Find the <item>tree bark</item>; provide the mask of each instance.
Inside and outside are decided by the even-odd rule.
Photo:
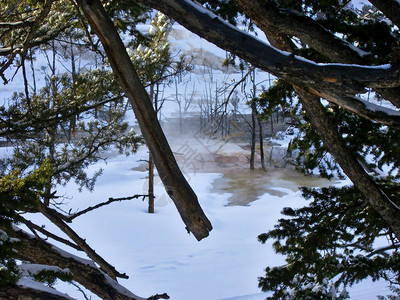
[[[131,104],[135,114],[143,136],[153,158],[159,174],[168,194],[174,202],[186,226],[187,231],[193,233],[197,240],[207,237],[212,229],[212,225],[205,215],[198,202],[197,197],[180,170],[174,157],[159,123],[151,102],[145,89],[142,85],[122,42],[113,24],[104,9],[99,0],[77,0],[89,22],[92,29],[98,36],[101,41],[114,72],[121,86],[128,98]]]
[[[148,213],[154,213],[154,198],[155,200],[154,193],[154,162],[152,157],[150,153],[149,155],[149,159],[148,168],[149,168],[148,173],[149,174],[148,187],[149,200],[148,209]]]
[[[389,19],[399,28],[400,28],[400,5],[399,1],[395,0],[369,0],[369,2],[377,8]]]
[[[260,154],[261,166],[264,171],[267,171],[265,164],[264,148],[263,141],[263,133],[262,124],[259,117],[257,119],[259,131],[259,136]]]
[[[377,89],[398,89],[399,83],[400,70],[397,64],[384,68],[366,66],[342,64],[319,64],[282,52],[255,38],[228,25],[218,17],[207,11],[201,6],[195,2],[180,0],[167,0],[163,1],[153,0],[139,0],[143,3],[159,10],[168,15],[193,32],[222,48],[235,54],[249,62],[254,66],[282,78],[291,83],[298,86],[308,86],[313,93],[320,95],[324,94],[328,101],[334,101],[339,105],[346,104],[346,108],[352,107],[352,111],[365,117],[390,126],[400,127],[400,117],[397,111],[392,114],[386,112],[382,118],[382,112],[375,113],[374,109],[370,109],[366,106],[360,106],[360,101],[353,96],[364,91],[366,87]],[[273,32],[274,28],[269,28],[269,33]],[[394,102],[400,104],[396,98]],[[260,17],[265,16],[259,12]],[[274,40],[279,40],[277,35]],[[390,96],[394,93],[386,93]],[[253,3],[251,0],[246,3]],[[319,35],[314,37],[318,39]]]
[[[320,53],[334,61],[342,62],[346,61],[350,61],[356,64],[364,64],[368,62],[362,58],[359,53],[352,48],[346,43],[334,35],[323,27],[313,19],[298,13],[297,11],[280,8],[275,0],[255,0],[251,1],[243,0],[235,0],[246,13],[263,31],[267,30],[269,33],[269,39],[271,43],[279,43],[278,39],[284,39],[284,43],[291,43],[286,35],[299,37],[302,41]],[[284,48],[278,48],[287,52],[288,50]]]
[[[256,134],[256,111],[255,104],[253,101],[251,104],[251,141],[250,146],[251,150],[250,157],[250,170],[254,170],[255,168],[254,164],[255,162],[255,154]]]
[[[324,145],[327,149],[334,157],[345,173],[350,179],[358,190],[362,193],[371,206],[376,210],[392,229],[397,238],[400,238],[400,207],[392,201],[378,186],[367,173],[354,156],[347,148],[337,130],[337,124],[333,124],[326,113],[325,109],[320,102],[319,98],[309,93],[303,89],[297,87],[296,92],[300,97],[302,105],[306,112],[313,126],[319,135]]]
[[[14,232],[8,232],[9,236],[20,239],[21,243],[17,253],[18,258],[24,260],[39,264],[57,266],[63,269],[68,268],[73,275],[73,280],[77,282],[104,300],[123,300],[144,299],[133,294],[108,276],[94,265],[91,261],[80,259],[71,254],[59,249],[43,240],[37,238],[15,227]],[[48,298],[39,298],[42,299],[50,299]],[[0,293],[0,300],[2,298]]]
[[[18,285],[11,285],[13,286],[7,285],[9,286],[0,286],[0,299],[5,300],[30,300],[35,299],[58,300],[70,300],[73,299],[67,296],[68,295],[63,296],[61,295],[35,289]]]

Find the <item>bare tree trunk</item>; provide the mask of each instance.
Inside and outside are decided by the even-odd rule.
[[[77,2],[82,9],[93,31],[97,34],[102,43],[113,70],[120,84],[131,104],[135,114],[143,136],[152,156],[159,175],[165,187],[168,194],[174,202],[186,226],[187,231],[193,233],[197,240],[207,237],[212,229],[212,225],[205,215],[194,192],[184,177],[178,166],[160,125],[147,93],[139,78],[122,41],[112,22],[103,7],[99,0],[78,0]]]
[[[262,169],[265,171],[268,171],[266,170],[265,161],[264,153],[263,140],[263,133],[262,124],[259,117],[258,119],[257,117],[259,132],[259,137],[260,153],[260,157]]]
[[[152,156],[150,152],[148,162],[148,193],[149,197],[148,208],[148,213],[154,213],[154,161]],[[154,85],[152,82],[150,85],[150,92],[149,97],[151,102],[154,105],[156,114],[157,114],[157,101],[154,92]]]
[[[154,213],[154,198],[155,200],[154,193],[154,163],[151,154],[149,154],[148,171],[149,178],[148,183],[149,205],[148,203],[148,213]]]
[[[270,117],[270,121],[271,133],[271,137],[275,136],[274,135],[274,131],[273,118],[273,112]]]
[[[256,117],[255,105],[253,101],[251,105],[252,112],[251,116],[252,120],[251,125],[251,143],[250,148],[251,146],[250,161],[250,170],[254,170],[255,151],[256,135]]]

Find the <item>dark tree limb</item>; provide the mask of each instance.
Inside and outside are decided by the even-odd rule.
[[[400,4],[398,1],[394,0],[369,0],[369,2],[382,12],[386,17],[390,20],[399,28],[400,28]]]
[[[53,239],[54,240],[62,243],[66,245],[79,251],[83,250],[77,246],[77,245],[50,232],[26,219],[21,216],[19,216],[18,221],[19,221],[24,224],[32,231],[37,235],[38,234],[33,231],[37,231],[48,237]]]
[[[0,29],[15,29],[23,27],[28,27],[32,25],[34,18],[32,17],[30,17],[24,20],[13,22],[0,22]]]
[[[66,295],[62,296],[61,294],[57,294],[39,290],[19,285],[8,285],[6,286],[0,286],[0,299],[5,300],[11,300],[34,299],[58,300],[69,300],[73,299]]]
[[[313,94],[325,99],[332,103],[342,107],[362,117],[396,129],[400,130],[400,112],[395,110],[390,109],[386,109],[376,104],[370,103],[358,97],[353,97],[345,95],[338,93],[334,95],[328,93],[313,91]]]
[[[212,229],[212,225],[205,215],[198,202],[197,197],[192,189],[184,177],[178,166],[164,134],[159,123],[151,102],[147,93],[136,72],[123,43],[119,35],[99,0],[78,0],[77,2],[83,11],[92,29],[98,36],[101,41],[116,77],[130,102],[141,130],[141,132],[153,158],[161,179],[165,187],[168,194],[174,202],[185,224],[188,231],[193,233],[197,240],[207,237]]]
[[[147,300],[151,300],[166,299],[170,299],[170,297],[165,293],[163,294],[157,294],[148,298]]]
[[[276,2],[271,0],[264,1],[258,0],[251,1],[241,0],[235,0],[252,20],[263,30],[271,44],[284,51],[293,52],[294,46],[288,36],[293,35],[297,37],[324,56],[332,61],[345,64],[357,64],[365,65],[369,62],[350,46],[350,44],[342,40],[324,28],[314,20],[310,18],[295,12],[281,9],[277,6]],[[370,2],[374,2],[381,7],[381,11],[390,18],[394,17],[400,21],[400,4],[396,1],[392,0],[388,1],[375,0]],[[397,107],[400,108],[400,90],[399,87],[387,89],[376,88],[376,91]]]
[[[69,237],[74,241],[79,248],[83,251],[94,261],[99,264],[100,268],[110,276],[111,278],[116,279],[117,277],[124,278],[128,278],[127,274],[121,274],[112,266],[99,255],[88,245],[84,239],[83,239],[74,231],[57,215],[53,213],[54,211],[50,209],[43,204],[39,204],[39,211],[55,225],[65,233]]]
[[[153,0],[137,0],[142,3],[159,10],[168,15],[188,29],[218,46],[235,54],[249,62],[254,66],[275,75],[286,79],[287,81],[301,85],[310,84],[314,85],[318,82],[332,84],[330,88],[325,85],[318,85],[329,90],[333,88],[355,94],[362,91],[365,86],[378,87],[396,87],[400,85],[400,71],[395,68],[382,68],[357,65],[331,64],[319,64],[281,51],[235,28],[205,9],[196,2],[181,0],[167,0],[163,1]]]
[[[17,255],[20,259],[29,261],[33,263],[56,266],[64,269],[68,268],[73,275],[73,280],[77,282],[104,300],[122,300],[145,299],[136,296],[123,287],[99,269],[90,261],[85,262],[85,260],[81,259],[58,248],[17,228],[14,228],[14,232],[8,232],[9,236],[17,238],[21,241],[21,245],[18,249]],[[39,298],[42,299],[49,299],[47,298]]]
[[[282,37],[284,35],[295,36],[299,38],[309,46],[333,61],[346,63],[351,62],[357,64],[365,64],[368,62],[361,57],[359,53],[347,43],[340,39],[311,18],[301,14],[299,12],[280,8],[275,0],[255,0],[251,1],[243,0],[235,0],[246,13],[257,25],[261,30],[269,32]],[[269,39],[271,39],[271,33]]]
[[[346,107],[352,107],[354,112],[360,112],[358,101],[347,101],[353,98],[356,94],[364,92],[367,86],[376,89],[383,88],[390,90],[400,85],[399,70],[395,67],[382,68],[356,65],[338,64],[318,64],[281,51],[260,41],[253,37],[232,27],[210,12],[207,12],[199,3],[182,0],[168,0],[164,1],[150,0],[141,0],[139,1],[163,12],[193,32],[222,48],[235,54],[249,62],[254,66],[280,77],[297,86],[306,86],[318,93],[324,95],[331,100],[340,95],[348,102]],[[364,109],[363,116],[378,122],[382,122],[382,112],[368,111]],[[288,40],[281,36],[281,44],[285,44]],[[273,32],[274,28],[267,28],[265,32]],[[396,122],[391,121],[388,123],[399,125],[395,115]],[[393,117],[388,114],[383,117]],[[344,46],[342,50],[348,48]]]
[[[297,87],[296,92],[300,97],[302,105],[306,112],[313,126],[319,135],[324,145],[333,156],[338,163],[357,189],[361,192],[372,207],[376,210],[392,229],[397,238],[400,238],[400,207],[392,201],[379,187],[367,173],[355,157],[347,148],[337,129],[337,124],[332,123],[318,97],[317,97],[303,89]]]

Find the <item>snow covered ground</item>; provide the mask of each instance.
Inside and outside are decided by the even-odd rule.
[[[225,175],[221,173],[208,173],[204,169],[193,173],[184,173],[197,194],[201,205],[214,227],[209,237],[199,242],[191,235],[187,233],[174,205],[166,196],[160,183],[156,189],[157,198],[155,214],[147,214],[147,203],[140,200],[132,200],[109,205],[75,219],[72,227],[101,255],[120,271],[130,276],[129,280],[120,280],[120,283],[136,294],[144,297],[159,293],[168,293],[172,299],[213,300],[221,299],[250,300],[266,299],[257,286],[257,278],[264,275],[264,267],[284,264],[284,259],[274,253],[270,243],[263,245],[256,240],[258,235],[272,228],[280,216],[281,209],[286,206],[297,207],[304,205],[305,201],[293,187],[294,183],[293,179],[279,178],[279,170],[274,171],[276,185],[246,206],[227,206],[231,193],[225,189],[220,191],[213,184]],[[74,183],[58,189],[58,193],[67,195],[68,206],[78,210],[106,200],[110,197],[117,198],[146,192],[146,172],[137,170],[141,164],[138,160],[147,158],[147,149],[143,146],[136,155],[128,157],[122,156],[114,156],[109,159],[107,164],[102,163],[93,167],[93,171],[100,166],[104,168],[104,173],[99,179],[94,192],[78,192]],[[349,290],[353,299],[375,299],[378,294],[387,294],[384,283],[367,283]],[[62,284],[57,287],[74,297],[81,300],[83,295],[70,286]],[[31,215],[32,219],[39,223],[47,224],[47,229],[54,228],[38,215]],[[233,145],[227,145],[221,152],[238,151]],[[248,186],[249,190],[255,187]]]
[[[159,293],[168,293],[173,300],[190,300],[255,300],[264,299],[266,295],[259,291],[257,278],[264,275],[264,268],[285,263],[283,257],[275,254],[270,244],[263,245],[256,240],[258,235],[271,229],[281,216],[280,212],[284,206],[298,207],[304,205],[305,201],[296,189],[297,180],[286,178],[282,172],[276,170],[265,177],[269,184],[261,194],[252,194],[250,189],[258,188],[256,184],[247,186],[242,192],[255,198],[249,205],[227,205],[232,195],[238,189],[222,187],[217,183],[223,180],[229,169],[208,168],[207,163],[194,168],[191,163],[183,165],[185,175],[198,196],[200,203],[214,228],[209,237],[198,243],[193,236],[188,235],[175,207],[166,195],[161,184],[156,185],[156,212],[152,215],[146,213],[148,205],[140,200],[134,200],[112,204],[80,217],[75,220],[72,226],[96,251],[120,271],[130,276],[129,280],[120,280],[120,283],[136,294],[144,297]],[[146,193],[146,174],[141,168],[140,159],[147,159],[147,151],[143,146],[138,154],[129,157],[112,155],[107,164],[100,163],[92,167],[93,171],[99,167],[104,167],[104,174],[99,178],[94,192],[83,191],[79,194],[77,187],[72,183],[57,189],[59,195],[65,195],[69,206],[77,210],[114,198]],[[208,89],[206,78],[211,70],[214,77],[213,86],[228,81],[237,80],[239,73],[225,74],[227,69],[218,68],[225,56],[225,52],[189,33],[180,26],[176,25],[171,41],[180,51],[198,54],[196,63],[205,65],[208,69],[203,73],[193,74],[190,89]],[[384,282],[368,282],[359,284],[356,288],[349,289],[352,299],[376,299],[376,295],[388,295]],[[2,87],[0,105],[14,91],[23,90],[22,79],[17,76],[11,85]],[[61,283],[57,287],[78,299],[84,298],[74,287]],[[37,215],[31,215],[31,219],[40,224],[46,224],[46,228],[58,232],[56,228]],[[226,144],[224,155],[240,151],[238,145]],[[176,105],[167,101],[164,114],[176,111]],[[171,140],[175,151],[182,152],[183,139],[178,142]],[[190,144],[192,149],[204,154],[199,145]],[[7,148],[1,148],[0,155],[7,155]],[[166,90],[166,97],[175,92]],[[247,166],[240,167],[245,170]]]

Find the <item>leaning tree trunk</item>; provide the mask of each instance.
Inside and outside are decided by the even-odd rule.
[[[323,142],[324,145],[332,155],[355,186],[364,196],[369,203],[382,217],[388,224],[393,231],[397,238],[400,238],[400,209],[379,187],[367,173],[352,153],[346,146],[342,138],[338,132],[338,125],[333,123],[329,118],[321,102],[319,97],[308,91],[306,87],[298,86],[295,89],[300,98],[303,107],[313,126]],[[274,32],[273,28],[261,21],[266,19],[255,10],[250,9],[246,11],[255,22],[262,29],[273,46],[281,50],[293,52],[292,44],[286,35]],[[240,0],[240,5],[244,8],[251,7],[253,2],[248,2]],[[340,61],[347,58],[339,58]]]
[[[164,134],[159,123],[151,102],[145,89],[139,78],[122,41],[114,26],[101,3],[99,0],[78,0],[77,2],[82,9],[92,29],[98,36],[101,41],[115,75],[131,104],[141,130],[144,139],[154,160],[159,175],[165,187],[168,194],[174,202],[186,226],[187,231],[193,233],[197,240],[207,237],[212,229],[212,225],[205,215],[199,204],[196,195],[184,177],[178,166]]]
[[[397,237],[400,238],[400,209],[379,187],[360,164],[356,158],[346,146],[343,140],[337,130],[337,125],[332,123],[318,97],[317,97],[297,87],[296,91],[300,96],[302,105],[306,112],[313,126],[321,138],[325,146],[339,164],[345,173],[351,180],[356,188],[361,192],[369,203],[381,216],[391,228]]]

